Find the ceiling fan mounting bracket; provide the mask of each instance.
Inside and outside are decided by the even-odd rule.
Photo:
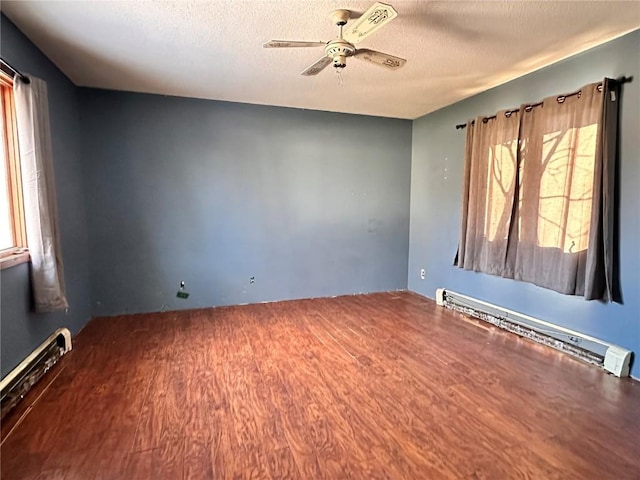
[[[330,18],[335,25],[339,26],[343,26],[347,23],[350,18],[350,11],[343,9],[338,9],[331,12]]]

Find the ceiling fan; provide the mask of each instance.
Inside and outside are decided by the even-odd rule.
[[[339,74],[346,66],[346,57],[352,57],[362,60],[393,70],[400,68],[406,63],[405,59],[370,49],[356,49],[355,45],[381,28],[399,15],[392,6],[378,2],[371,7],[358,19],[347,27],[346,32],[342,31],[352,15],[349,10],[341,9],[333,11],[330,17],[339,29],[338,37],[328,42],[287,41],[279,40],[272,40],[263,44],[265,48],[324,47],[325,55],[304,70],[300,75],[307,76],[315,76],[332,62]]]

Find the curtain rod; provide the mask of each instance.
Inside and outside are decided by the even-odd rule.
[[[578,90],[578,91],[562,95],[557,96],[559,102],[562,103],[568,97],[580,94],[582,90]],[[628,77],[624,76],[612,80],[617,83],[622,84],[631,82],[633,80],[633,76]],[[526,110],[529,111],[534,107],[542,105],[542,101],[534,104],[530,104],[525,107]],[[519,111],[521,109],[517,108],[510,110],[506,111],[505,114],[507,117],[514,113]],[[455,125],[456,130],[466,128],[467,124],[465,123]],[[492,115],[494,116],[484,117],[483,120],[485,122],[496,117],[496,115]],[[470,123],[474,124],[475,120]],[[600,90],[602,87],[600,84]]]
[[[26,83],[30,83],[30,79],[26,76],[24,75],[5,60],[1,58],[0,57],[0,61],[3,68],[6,72],[11,74],[15,77],[16,76]]]

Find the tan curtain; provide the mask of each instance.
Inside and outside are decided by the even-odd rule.
[[[584,298],[589,299],[602,299],[608,301],[622,301],[619,286],[614,277],[617,266],[614,259],[615,241],[616,193],[615,189],[616,177],[618,126],[621,90],[619,82],[606,78],[603,82],[603,89],[601,94],[602,108],[602,117],[598,132],[596,158],[596,166],[594,176],[594,203],[592,209],[590,240],[585,275],[585,285]]]
[[[607,79],[603,82],[586,85],[577,94],[550,97],[535,106],[521,106],[515,127],[506,120],[494,123],[503,133],[497,133],[476,123],[474,132],[468,134],[463,191],[463,224],[456,266],[524,281],[567,294],[580,295],[588,299],[616,300],[618,296],[613,287],[614,196],[619,83]],[[512,171],[507,152],[513,152],[517,153]],[[511,144],[507,139],[514,137],[518,140]],[[500,111],[497,120],[505,114]]]
[[[468,125],[464,172],[462,218],[462,223],[458,254],[455,264],[464,269],[500,275],[505,274],[508,239],[511,223],[516,181],[519,116],[518,112],[501,111],[494,118],[486,119],[480,117]]]

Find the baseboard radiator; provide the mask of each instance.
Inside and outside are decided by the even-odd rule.
[[[14,369],[0,381],[0,419],[4,418],[8,412],[12,410],[24,396],[46,373],[63,355],[72,349],[70,330],[61,327],[50,336]]]
[[[590,336],[532,317],[455,292],[439,288],[436,292],[436,300],[437,304],[484,321],[520,336],[551,347],[569,354],[582,360],[601,367],[619,377],[625,377],[629,375],[629,369],[632,352],[621,347]]]

